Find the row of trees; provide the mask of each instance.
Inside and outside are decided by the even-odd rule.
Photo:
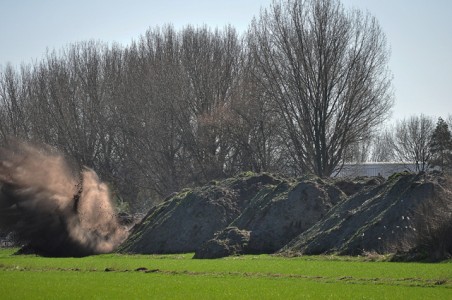
[[[276,1],[253,21],[246,34],[240,37],[232,26],[213,30],[209,28],[188,26],[178,32],[171,26],[148,30],[139,40],[126,47],[90,41],[71,45],[59,52],[50,52],[41,61],[15,68],[8,65],[0,71],[0,132],[2,139],[12,136],[56,146],[81,164],[92,167],[137,209],[142,200],[157,195],[162,197],[183,187],[249,170],[279,172],[295,175],[306,173],[329,176],[346,161],[353,160],[356,151],[386,117],[392,105],[391,77],[387,71],[388,51],[385,38],[376,19],[357,10],[346,11],[338,0]]]
[[[445,171],[452,171],[452,139],[450,129],[452,125],[452,114],[445,120],[440,117],[435,124],[434,118],[423,115],[418,115],[397,121],[394,125],[385,127],[368,137],[370,138],[355,146],[353,154],[348,161],[357,163],[368,162],[402,162],[411,163],[416,165],[416,171],[425,171],[433,167],[439,167]]]

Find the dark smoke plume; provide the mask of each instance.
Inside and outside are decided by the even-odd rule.
[[[107,186],[101,182],[95,172],[88,168],[78,168],[71,165],[59,151],[45,145],[39,147],[31,144],[10,139],[5,145],[0,147],[0,229],[7,231],[14,231],[22,241],[27,242],[34,251],[42,255],[51,256],[82,256],[113,251],[126,237],[126,230],[118,224],[114,208],[111,202]]]

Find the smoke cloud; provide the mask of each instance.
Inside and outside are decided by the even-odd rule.
[[[0,229],[14,231],[22,241],[28,242],[32,249],[41,255],[52,256],[84,256],[94,254],[111,252],[125,239],[127,230],[118,223],[107,186],[101,182],[94,171],[85,167],[81,169],[74,166],[58,150],[46,145],[38,146],[15,140],[8,140],[6,145],[0,147]]]

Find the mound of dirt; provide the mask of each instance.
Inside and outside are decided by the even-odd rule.
[[[250,202],[239,217],[229,225],[250,232],[249,241],[243,251],[245,253],[273,253],[285,245],[291,240],[298,235],[309,228],[317,222],[339,201],[346,196],[340,190],[329,184],[317,178],[313,180],[296,181],[292,182],[285,181],[274,187],[269,187],[259,192]],[[205,245],[196,251],[196,257],[206,257],[210,256],[209,252],[216,252],[216,247],[214,242],[210,241],[208,245]],[[220,233],[219,238],[224,234]],[[225,243],[220,240],[219,243]],[[209,248],[211,244],[213,248]]]
[[[141,223],[135,226],[126,242],[120,248],[120,252],[137,253],[164,253],[195,252],[195,258],[216,258],[230,255],[279,252],[285,255],[335,253],[349,255],[359,255],[367,252],[386,253],[414,253],[427,253],[436,259],[452,255],[452,202],[451,179],[439,173],[425,174],[395,174],[385,181],[378,178],[359,178],[352,181],[325,180],[314,177],[291,179],[265,174],[247,174],[217,182],[213,182],[206,186],[180,192],[151,210]]]
[[[452,201],[451,178],[438,173],[431,174],[396,174],[382,184],[362,191],[337,205],[320,221],[294,239],[280,251],[283,255],[335,253],[347,255],[358,255],[367,252],[385,253],[408,252],[424,244],[432,250],[442,248],[435,256],[442,256],[452,253],[451,245],[452,232],[445,232],[444,227],[452,221]]]
[[[260,190],[279,184],[283,180],[267,174],[243,174],[238,177],[212,183],[203,187],[183,191],[175,195],[160,205],[153,208],[141,222],[133,228],[131,234],[124,244],[120,247],[119,251],[129,253],[171,253],[192,252],[196,250],[205,242],[213,238],[215,233],[227,227],[232,221],[238,217],[249,202]]]
[[[245,253],[274,253],[288,242],[321,219],[335,204],[346,197],[344,193],[333,185],[317,178],[298,180],[283,178],[266,174],[242,174],[242,176],[212,183],[207,186],[181,192],[175,195],[162,204],[152,209],[139,225],[135,226],[129,238],[120,248],[120,252],[139,253],[171,253],[196,251],[195,258],[210,258]]]
[[[241,230],[236,227],[228,227],[220,232],[216,234],[214,238],[208,241],[201,246],[201,248],[196,251],[194,258],[206,258],[204,259],[219,258],[234,255],[239,255],[247,253],[250,236],[250,232],[245,230]]]

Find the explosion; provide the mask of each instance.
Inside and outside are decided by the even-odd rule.
[[[109,191],[106,184],[102,183],[94,171],[86,167],[81,169],[71,165],[59,151],[47,145],[38,146],[15,140],[9,140],[5,146],[0,147],[0,229],[15,232],[21,241],[28,242],[30,247],[39,254],[47,256],[84,256],[94,254],[112,252],[126,237],[126,230],[118,223],[114,208],[111,202]]]

